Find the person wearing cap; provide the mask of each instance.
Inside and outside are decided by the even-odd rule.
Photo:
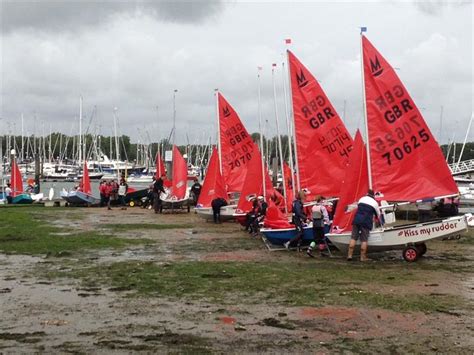
[[[347,260],[351,261],[357,240],[360,238],[361,242],[361,252],[360,261],[369,261],[367,256],[368,248],[368,239],[370,231],[373,227],[373,218],[375,215],[381,224],[382,224],[381,212],[377,202],[375,199],[373,190],[369,189],[366,196],[364,196],[358,201],[356,214],[352,223],[352,233],[348,251]]]

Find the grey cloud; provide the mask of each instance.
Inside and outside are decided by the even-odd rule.
[[[224,8],[221,0],[209,1],[145,1],[141,0],[129,1],[89,1],[85,0],[49,1],[15,1],[7,0],[0,3],[1,22],[2,32],[7,33],[17,29],[38,29],[51,31],[58,30],[72,30],[96,25],[108,20],[115,15],[145,13],[161,21],[187,24],[200,23],[215,15]]]
[[[450,6],[459,6],[472,5],[471,0],[416,0],[415,3],[416,7],[422,12],[429,15],[436,15],[441,12],[443,8]]]

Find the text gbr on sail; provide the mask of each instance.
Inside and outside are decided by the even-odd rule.
[[[307,105],[301,107],[301,111],[306,119],[309,119],[310,126],[314,129],[318,128],[328,120],[335,116],[335,115],[332,111],[331,107],[326,106],[326,101],[322,95],[318,95],[317,97],[309,101]]]
[[[413,109],[409,99],[406,98],[401,100],[399,104],[393,104],[395,103],[397,99],[401,99],[405,94],[403,87],[399,85],[395,85],[392,90],[388,90],[381,96],[374,100],[380,111],[385,110],[384,115],[385,120],[389,123],[393,123],[405,113]],[[390,104],[394,105],[389,106]],[[390,108],[387,110],[385,109]]]
[[[230,138],[229,141],[232,146],[233,146],[241,142],[246,138],[248,138],[248,136],[243,126],[239,123],[235,125],[226,130],[224,133],[226,137]]]

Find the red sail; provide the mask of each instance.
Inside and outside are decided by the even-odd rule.
[[[83,172],[83,173],[80,185],[81,191],[87,194],[91,194],[91,185],[88,171],[87,162],[88,161],[84,161]]]
[[[253,142],[249,134],[242,123],[238,115],[231,105],[226,101],[222,94],[218,93],[218,97],[221,153],[222,165],[222,174],[227,185],[228,192],[241,191],[244,181],[248,163],[251,161],[255,151]]]
[[[368,187],[368,180],[367,159],[365,146],[359,131],[357,131],[355,136],[354,147],[350,156],[349,162],[346,168],[344,180],[341,186],[340,198],[337,205],[333,223],[333,232],[337,233],[350,230],[353,227],[351,226],[356,210],[356,205],[359,199],[367,193]],[[348,209],[348,205],[353,205],[353,207]]]
[[[373,46],[367,38],[363,37],[363,54],[367,115],[373,188],[376,191],[381,192],[386,200],[397,201],[405,200],[409,201],[459,193],[456,185],[439,146],[414,102],[392,67]]]
[[[172,166],[173,164],[172,173],[172,184],[171,189],[172,191],[172,195],[178,199],[182,199],[186,196],[187,182],[187,165],[184,159],[176,146],[173,146],[173,157]]]
[[[310,72],[295,56],[292,52],[288,50],[295,128],[295,136],[297,148],[298,166],[301,188],[308,188],[313,196],[319,194],[330,196],[338,196],[341,182],[344,176],[344,169],[351,151],[353,142],[352,138],[341,119],[327,97],[316,79]]]
[[[256,145],[254,149],[256,156],[249,163],[244,183],[237,206],[237,213],[246,213],[251,209],[252,205],[252,201],[249,200],[251,196],[258,197],[259,195],[263,195],[262,172],[262,163],[261,158],[258,147]],[[265,168],[266,195],[270,197],[273,192],[273,187],[267,169]]]
[[[219,197],[223,198],[227,200],[227,193],[225,189],[225,185],[220,172],[219,161],[218,153],[216,148],[213,148],[207,171],[203,185],[199,196],[198,205],[204,207],[210,207],[212,200]]]
[[[268,205],[269,205],[266,213],[264,221],[264,225],[266,228],[279,229],[290,228],[294,228],[294,225],[290,224],[287,217],[285,215],[273,202],[274,201],[269,200]]]
[[[156,169],[155,178],[157,179],[165,174],[166,174],[164,163],[158,151],[155,162]]]
[[[14,197],[23,193],[24,191],[23,189],[22,176],[17,164],[16,163],[14,159],[12,162],[11,190],[12,188],[12,197]]]

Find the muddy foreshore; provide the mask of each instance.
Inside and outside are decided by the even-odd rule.
[[[425,258],[414,264],[407,264],[397,252],[380,255],[366,266],[357,262],[349,265],[337,251],[332,258],[309,259],[304,252],[269,252],[260,240],[248,236],[234,222],[217,225],[199,220],[193,213],[155,215],[148,210],[134,209],[109,211],[102,209],[35,209],[26,211],[31,218],[52,228],[63,238],[79,233],[93,233],[132,242],[114,247],[100,247],[68,249],[43,254],[9,251],[0,254],[0,353],[180,353],[450,353],[471,354],[474,347],[474,273],[474,244],[470,233],[459,240],[432,242]],[[12,240],[3,229],[0,250]]]

